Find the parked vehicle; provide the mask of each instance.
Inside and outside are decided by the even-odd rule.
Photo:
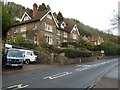
[[[21,68],[23,67],[23,63],[24,57],[23,56],[23,52],[18,49],[9,49],[7,54],[5,62],[5,66],[17,66]]]
[[[24,58],[24,63],[27,64],[31,63],[32,62],[36,62],[37,57],[34,53],[33,51],[29,50],[28,50],[18,49],[23,52]]]

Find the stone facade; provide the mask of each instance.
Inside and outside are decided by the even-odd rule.
[[[21,35],[25,38],[30,40],[37,44],[46,43],[51,44],[49,45],[60,46],[60,43],[65,42],[70,42],[77,41],[79,40],[79,36],[78,32],[74,30],[73,30],[75,25],[71,28],[65,29],[67,30],[62,29],[61,31],[59,24],[58,26],[58,23],[56,23],[55,18],[52,14],[54,14],[50,11],[52,10],[47,10],[43,12],[41,12],[37,14],[38,11],[36,11],[37,5],[35,5],[37,4],[33,5],[33,16],[30,20],[26,20],[26,21],[21,20],[21,22],[16,23],[13,25],[12,25],[7,34],[8,39],[9,38],[13,38],[17,36],[17,35]],[[77,31],[77,26],[76,25],[76,29]],[[24,17],[21,18],[24,19]],[[67,26],[65,27],[67,28]],[[38,15],[35,15],[36,14]]]

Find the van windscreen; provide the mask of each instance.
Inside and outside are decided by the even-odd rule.
[[[23,57],[23,55],[21,51],[17,50],[12,50],[8,51],[8,56],[11,57]]]

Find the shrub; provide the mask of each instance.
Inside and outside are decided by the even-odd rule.
[[[80,45],[76,42],[63,42],[62,44],[61,42],[61,47],[68,47],[68,45],[71,45],[75,47],[76,48]]]
[[[11,39],[8,41],[6,42],[13,45],[22,47],[30,49],[36,49],[36,43],[35,45],[32,41],[28,40],[27,40],[20,35],[19,35],[13,39]]]
[[[88,57],[92,56],[92,52],[88,50],[83,51],[85,50],[81,50],[69,49],[64,49],[65,56],[71,58],[86,57]]]
[[[38,46],[37,49],[39,52],[44,52],[42,53],[50,54],[49,50],[47,49],[49,48],[44,48],[40,46]]]
[[[58,54],[62,53],[64,51],[60,48],[56,47],[52,45],[50,45],[49,48],[50,51]]]
[[[105,51],[105,55],[109,56],[114,55],[118,55],[118,50],[119,52],[117,45],[113,44],[106,42],[108,43],[104,42],[106,43],[102,43],[100,46],[100,49]]]

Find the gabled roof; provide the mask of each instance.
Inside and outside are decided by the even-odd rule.
[[[74,29],[76,27],[77,34],[80,35],[79,31],[78,30],[76,23],[73,27]],[[71,34],[73,30],[72,28],[71,32]]]
[[[40,21],[44,19],[46,15],[48,15],[50,12],[56,25],[58,28],[58,26],[53,15],[51,10],[49,9],[46,10],[41,12],[38,12],[34,17],[29,20],[24,21],[20,22],[18,22],[12,25],[11,27],[20,25],[33,22],[38,21]]]
[[[31,15],[26,12],[25,12],[22,17],[21,20],[22,22],[23,20],[26,15],[30,18],[28,19],[32,19]]]

